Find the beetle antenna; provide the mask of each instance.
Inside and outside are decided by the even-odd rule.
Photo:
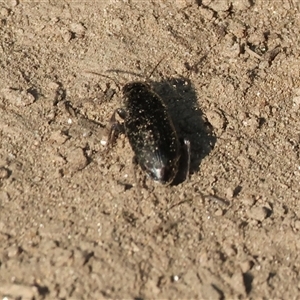
[[[110,69],[105,72],[114,72],[119,73],[128,74],[139,77],[143,77],[142,75],[134,72],[126,71],[118,69]]]
[[[160,64],[165,58],[165,56],[163,56],[155,66],[151,72],[147,77],[147,80],[145,81],[149,81],[151,77],[156,70]]]

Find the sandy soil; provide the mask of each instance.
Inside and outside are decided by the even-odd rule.
[[[87,1],[50,1],[10,0],[0,2],[0,235],[0,294],[3,299],[262,299],[297,299],[300,294],[300,237],[299,145],[300,139],[300,9],[298,0],[233,0]],[[119,86],[112,80],[89,73],[96,72],[111,76],[121,84],[146,78],[160,59],[164,59],[152,76],[152,87],[164,99],[180,136],[191,140],[192,155],[190,180],[171,186],[163,186],[144,178],[142,171],[137,174],[141,187],[137,188],[132,165],[133,154],[125,136],[121,135],[113,149],[107,153],[103,142],[107,137],[108,122],[114,110],[122,105]]]

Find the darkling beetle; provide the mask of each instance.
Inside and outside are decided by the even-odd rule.
[[[185,157],[187,161],[186,166],[185,179],[189,176],[190,156],[190,143],[187,139],[179,140],[176,130],[167,110],[167,108],[160,96],[155,93],[147,82],[137,81],[126,83],[122,88],[123,98],[123,108],[116,109],[111,118],[110,122],[111,126],[109,132],[108,145],[111,145],[115,140],[118,133],[122,127],[128,139],[134,154],[133,162],[139,165],[146,174],[155,181],[167,185],[173,183],[179,171],[179,164],[180,158]],[[121,125],[116,119],[116,114],[125,121]],[[149,76],[148,80],[155,70],[161,61],[160,60]]]

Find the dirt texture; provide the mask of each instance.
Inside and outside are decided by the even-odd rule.
[[[179,0],[143,1],[139,0],[67,1],[0,0],[0,291],[1,299],[263,299],[300,299],[300,191],[299,187],[300,175],[299,147],[300,137],[300,7],[299,0],[205,0],[201,1]],[[109,152],[106,143],[110,118],[115,109],[122,106],[122,93],[120,89],[126,82],[146,80],[160,60],[150,79],[151,86],[163,99],[174,122],[179,137],[191,141],[191,159],[190,178],[167,187],[151,181],[139,168],[135,173],[132,161],[134,155],[125,135],[121,134]]]

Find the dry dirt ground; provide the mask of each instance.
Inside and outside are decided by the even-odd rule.
[[[0,0],[0,137],[0,299],[265,299],[295,299],[300,297],[300,237],[300,171],[299,152],[300,130],[300,25],[299,2],[295,0],[214,0],[192,1],[187,0],[131,1],[56,1]],[[162,58],[151,79],[152,88],[164,99],[179,135],[191,141],[191,167],[189,180],[170,186],[159,185],[147,178],[139,170],[135,179],[132,162],[133,154],[127,139],[123,134],[108,153],[105,144],[110,116],[121,104],[120,85],[129,81],[144,80]],[[113,80],[90,73],[108,74]]]

